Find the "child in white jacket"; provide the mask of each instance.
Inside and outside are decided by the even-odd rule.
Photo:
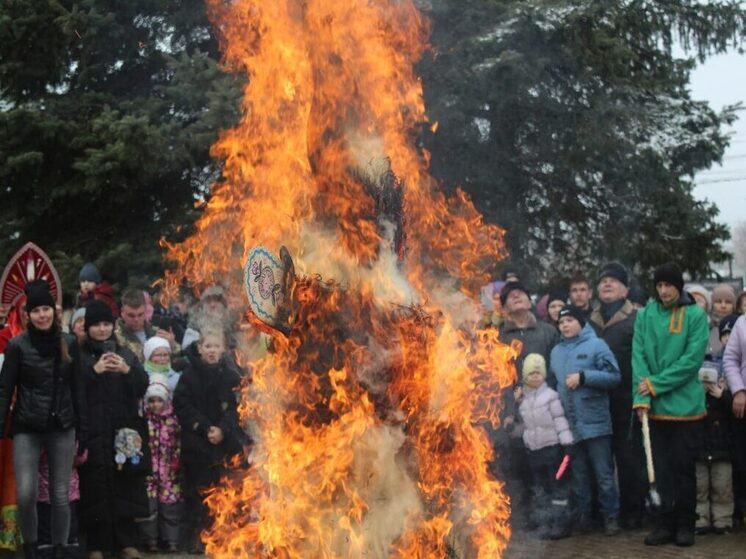
[[[558,393],[550,388],[546,382],[546,362],[542,355],[534,353],[525,357],[522,374],[524,387],[519,409],[524,425],[523,440],[528,452],[528,460],[532,475],[533,509],[540,536],[552,539],[559,539],[569,536],[571,532],[569,508],[569,476],[563,476],[558,480],[554,478],[566,454],[564,448],[573,444],[573,438]]]

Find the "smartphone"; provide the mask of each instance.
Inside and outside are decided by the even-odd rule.
[[[158,317],[154,317],[153,323],[156,327],[166,331],[172,330],[173,322],[172,318],[164,315]]]
[[[103,342],[103,353],[116,353],[116,342],[113,340],[108,340]]]
[[[699,377],[702,382],[709,382],[714,383],[718,382],[718,370],[713,366],[709,365],[705,365],[700,368],[699,373]]]

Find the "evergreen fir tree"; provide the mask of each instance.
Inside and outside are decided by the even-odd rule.
[[[719,162],[728,143],[723,127],[735,119],[738,107],[728,107],[718,115],[706,103],[692,99],[687,84],[696,60],[741,44],[746,26],[746,11],[740,2],[652,1],[476,1],[432,0],[434,55],[421,63],[430,118],[440,123],[436,133],[425,139],[432,156],[434,173],[448,185],[462,184],[488,218],[506,228],[512,262],[538,281],[567,277],[575,270],[591,271],[606,259],[620,259],[643,276],[659,263],[674,259],[693,275],[707,274],[710,262],[724,259],[722,241],[728,238],[727,228],[717,222],[717,209],[711,204],[693,199],[693,173]],[[691,54],[691,58],[677,60],[671,49],[677,39]]]
[[[64,282],[69,291],[78,287],[73,264],[95,258],[110,279],[120,284],[156,277],[163,270],[158,239],[172,236],[195,220],[195,201],[209,195],[210,186],[219,174],[218,162],[211,159],[208,151],[220,132],[237,120],[242,80],[219,69],[219,55],[202,0],[167,1],[163,0],[88,0],[70,1],[7,0],[0,9],[0,180],[4,197],[0,209],[0,261],[9,257],[22,240],[33,240],[52,253],[70,271]]]

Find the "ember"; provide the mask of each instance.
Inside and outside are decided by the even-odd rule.
[[[294,266],[281,297],[271,285],[262,287],[282,304],[282,325],[273,333],[269,356],[253,363],[253,383],[243,385],[241,412],[255,438],[251,470],[230,477],[207,498],[217,520],[205,536],[210,557],[345,558],[493,558],[501,556],[510,534],[508,500],[486,467],[493,454],[483,425],[498,425],[498,392],[514,381],[514,349],[498,343],[496,331],[478,331],[476,297],[479,287],[488,281],[487,268],[504,255],[501,230],[485,223],[463,192],[447,199],[427,173],[427,154],[415,147],[416,132],[427,122],[420,84],[412,68],[426,47],[427,23],[410,0],[307,0],[235,1],[209,0],[210,13],[220,36],[228,67],[249,73],[241,124],[224,134],[212,151],[226,162],[222,176],[192,238],[169,248],[169,258],[181,265],[166,280],[172,288],[185,279],[197,285],[225,282],[237,298],[243,289],[241,267],[252,248],[262,244],[277,255],[283,245]],[[252,323],[265,327],[251,314]]]

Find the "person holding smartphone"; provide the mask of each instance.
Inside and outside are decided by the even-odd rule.
[[[119,552],[124,559],[140,558],[136,545],[138,535],[135,518],[148,516],[148,503],[145,480],[150,471],[147,450],[147,428],[138,412],[138,403],[148,387],[148,376],[132,351],[118,345],[114,333],[115,320],[108,305],[101,301],[93,300],[86,305],[85,324],[86,339],[81,347],[81,373],[86,389],[89,416],[91,425],[88,441],[88,460],[81,470],[81,507],[86,529],[89,559],[102,559],[104,552]],[[126,449],[119,445],[121,441],[127,441]]]

